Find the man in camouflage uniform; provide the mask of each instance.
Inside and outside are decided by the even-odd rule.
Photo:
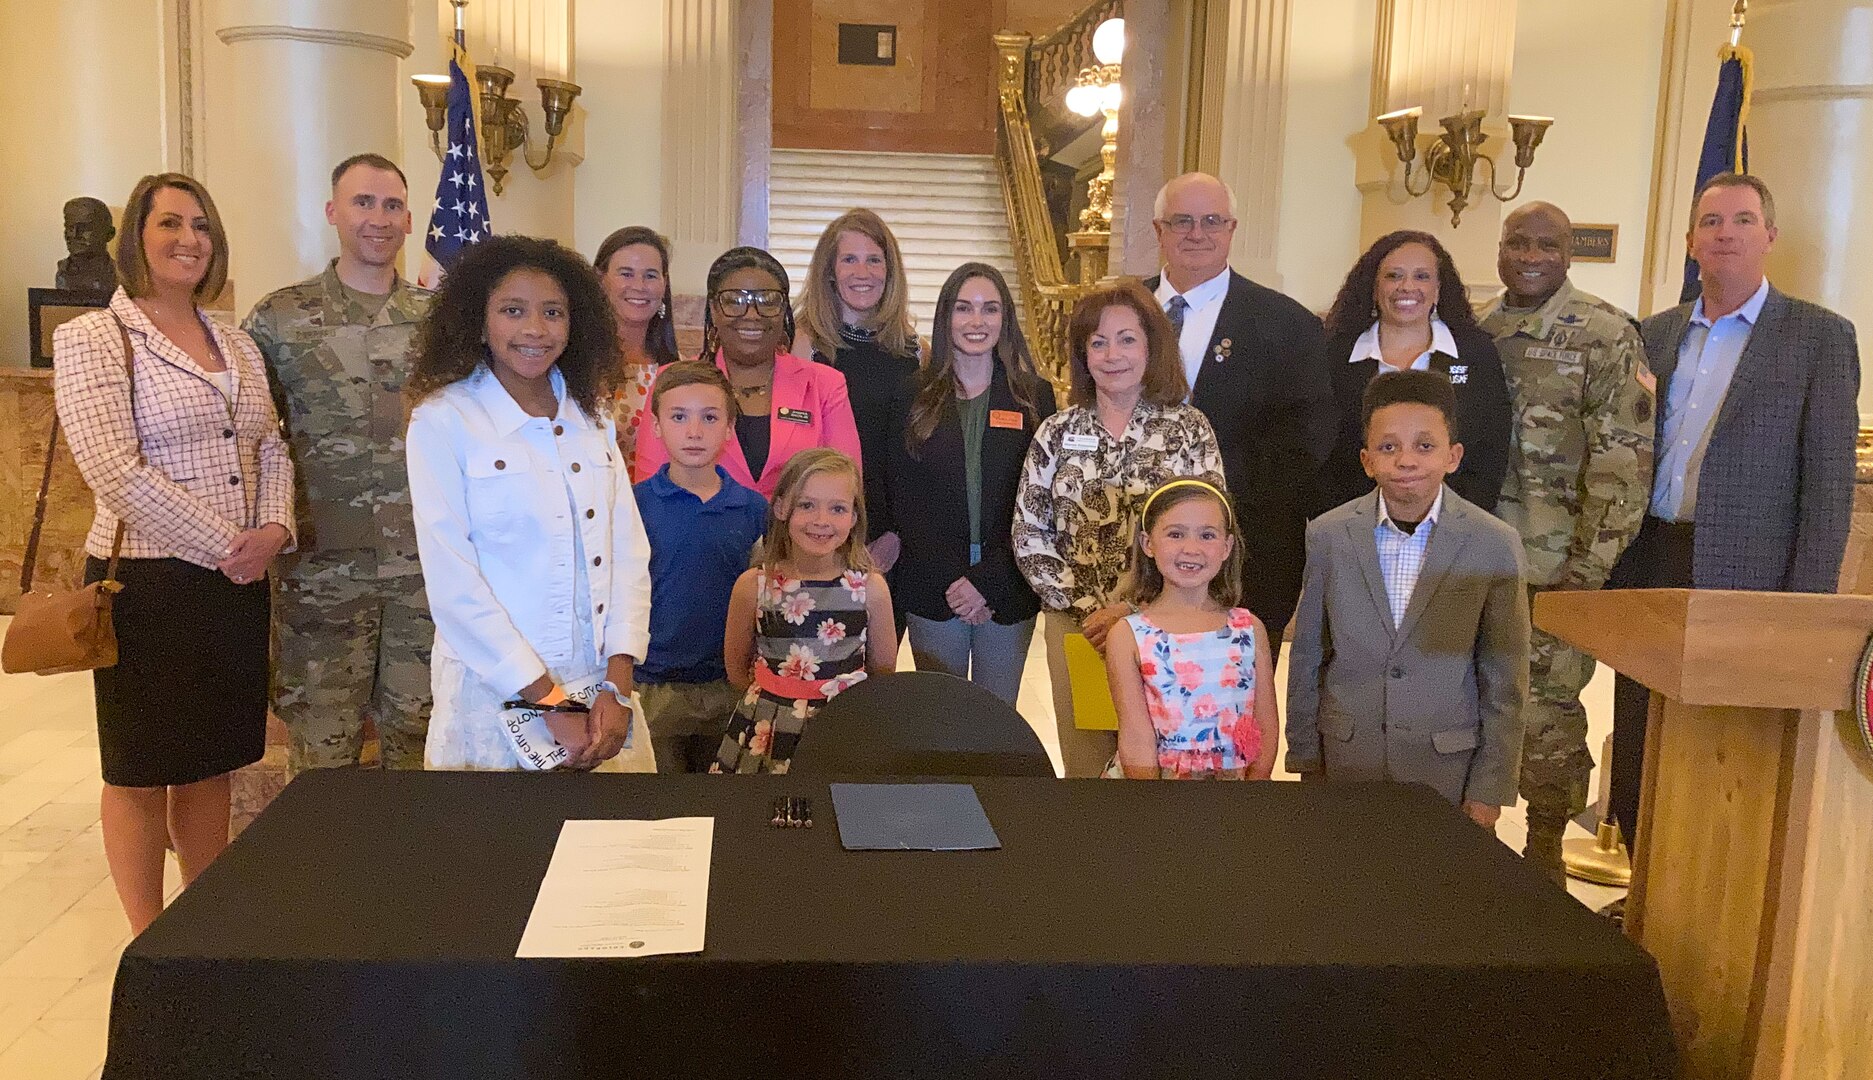
[[[326,217],[337,229],[341,253],[320,275],[268,295],[257,304],[244,325],[262,351],[296,465],[300,529],[297,558],[284,561],[274,608],[276,641],[274,708],[290,732],[289,772],[359,763],[367,708],[375,721],[384,768],[421,768],[430,707],[430,651],[434,635],[417,552],[405,461],[401,394],[415,332],[432,296],[398,277],[394,261],[411,229],[406,180],[395,164],[376,154],[348,158],[336,168]]]
[[[1640,336],[1629,315],[1570,284],[1571,223],[1557,207],[1539,201],[1519,208],[1504,221],[1497,270],[1508,291],[1482,311],[1482,327],[1496,340],[1510,389],[1517,422],[1509,469],[1497,513],[1523,536],[1531,590],[1599,589],[1642,522],[1650,493],[1654,403]],[[1530,688],[1519,790],[1529,803],[1526,857],[1560,885],[1566,880],[1560,852],[1567,821],[1585,808],[1592,759],[1586,744],[1587,718],[1579,697],[1595,669],[1593,660],[1537,629],[1531,639]]]

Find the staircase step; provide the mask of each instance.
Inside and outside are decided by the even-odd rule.
[[[895,193],[859,192],[847,187],[802,190],[770,189],[770,215],[776,205],[802,211],[814,208],[829,210],[833,216],[855,207],[866,207],[886,216],[889,211],[912,211],[921,217],[931,213],[990,213],[1001,209],[1002,203],[999,196],[993,200],[971,192],[953,193],[943,188],[926,188],[922,190],[899,188]]]
[[[1012,249],[1005,239],[986,238],[980,230],[970,235],[936,238],[915,235],[907,230],[901,231],[894,227],[907,267],[928,266],[935,262],[964,260],[978,256],[1012,254]],[[784,261],[790,255],[797,254],[803,260],[809,260],[818,242],[818,234],[790,233],[770,233],[768,250]]]
[[[881,165],[876,168],[866,168],[859,180],[866,183],[964,183],[997,188],[1000,182],[994,168],[979,168],[972,165],[958,165],[952,168],[907,168]],[[768,183],[798,183],[825,180],[832,182],[845,182],[850,166],[842,161],[790,161],[790,163],[775,163],[768,168]]]
[[[770,168],[809,166],[834,166],[842,168],[859,168],[869,171],[876,169],[918,169],[937,172],[948,172],[960,169],[994,170],[997,166],[991,155],[957,155],[859,151],[801,150],[775,148],[770,159]]]
[[[996,164],[990,156],[859,152],[776,149],[770,162],[769,248],[797,283],[805,274],[820,236],[832,219],[857,206],[874,210],[891,227],[903,250],[908,301],[921,333],[927,336],[937,294],[957,264],[978,260],[999,267],[1017,289],[1015,252],[1010,239]]]

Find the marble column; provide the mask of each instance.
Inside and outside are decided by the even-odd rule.
[[[316,273],[336,251],[336,241],[324,216],[333,164],[352,154],[369,151],[395,155],[400,145],[399,114],[406,104],[399,78],[399,61],[411,53],[408,6],[383,0],[217,0],[209,6],[209,26],[215,39],[204,62],[208,83],[201,173],[217,202],[229,235],[234,309],[241,314],[266,292]]]
[[[1293,0],[1231,0],[1225,42],[1218,174],[1236,194],[1238,225],[1230,256],[1234,270],[1273,287],[1281,284],[1275,267],[1278,248],[1288,76],[1288,43]]]
[[[1769,185],[1775,197],[1779,235],[1768,273],[1781,291],[1828,306],[1853,320],[1859,330],[1863,368],[1860,408],[1863,426],[1873,414],[1873,383],[1864,367],[1873,330],[1873,267],[1865,258],[1866,239],[1873,234],[1873,3],[1866,0],[1787,0],[1752,6],[1743,41],[1755,54],[1755,87],[1748,125],[1751,166]]]
[[[738,29],[749,0],[666,0],[663,90],[662,173],[662,228],[672,241],[673,287],[681,294],[700,295],[708,265],[725,250],[741,242],[738,230],[743,198],[742,156],[738,134],[739,65],[744,47],[758,52],[759,44],[744,44]]]
[[[1167,85],[1168,55],[1173,39],[1170,6],[1161,2],[1125,5],[1125,44],[1121,72],[1122,98],[1115,173],[1109,269],[1114,274],[1145,276],[1159,269],[1157,242],[1152,224],[1152,208],[1158,190],[1173,173],[1172,127],[1166,100],[1173,91]]]
[[[1422,108],[1419,145],[1421,151],[1440,131],[1439,118],[1467,109],[1485,109],[1485,132],[1492,136],[1485,149],[1512,167],[1513,150],[1506,141],[1506,106],[1514,54],[1516,0],[1380,0],[1374,58],[1372,116],[1415,105]],[[1409,228],[1433,233],[1449,249],[1474,297],[1499,290],[1494,268],[1503,205],[1483,189],[1488,180],[1487,165],[1479,170],[1459,227],[1450,225],[1449,190],[1438,184],[1427,195],[1412,197],[1405,192],[1405,172],[1383,130],[1373,122],[1358,141],[1358,185],[1364,197],[1361,234],[1362,247],[1390,231]]]

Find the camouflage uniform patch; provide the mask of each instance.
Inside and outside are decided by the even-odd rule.
[[[357,763],[366,709],[376,717],[384,766],[420,769],[430,705],[429,662],[433,634],[418,558],[405,462],[402,390],[415,333],[432,295],[399,279],[389,299],[377,311],[341,286],[334,261],[323,274],[271,294],[258,303],[243,325],[260,346],[296,465],[300,530],[297,555],[282,560],[276,604],[275,710],[291,732],[289,771]]]
[[[1495,300],[1482,312],[1481,325],[1496,340],[1511,393],[1516,424],[1509,469],[1497,513],[1523,536],[1531,589],[1597,589],[1603,585],[1616,559],[1637,532],[1649,499],[1654,433],[1652,391],[1646,386],[1643,344],[1629,315],[1566,282],[1544,305],[1531,311],[1514,311]],[[1592,760],[1585,743],[1587,721],[1578,697],[1595,670],[1592,660],[1537,629],[1532,635],[1529,700],[1520,787],[1532,812],[1571,816],[1584,809]]]

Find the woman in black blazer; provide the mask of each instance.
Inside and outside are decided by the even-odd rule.
[[[890,443],[889,493],[902,546],[892,597],[909,616],[909,640],[917,667],[972,679],[1011,704],[1015,701],[1039,603],[1016,566],[1011,537],[1016,495],[1028,446],[1039,423],[1056,410],[1053,389],[1034,369],[1005,278],[990,265],[972,262],[955,269],[943,286],[936,305],[929,362],[903,378],[891,414],[901,422]]]
[[[1500,358],[1491,338],[1478,328],[1465,288],[1447,250],[1428,232],[1394,231],[1375,242],[1352,268],[1326,320],[1327,340],[1319,361],[1327,367],[1340,419],[1337,439],[1321,477],[1321,513],[1374,489],[1360,462],[1359,452],[1364,443],[1361,404],[1366,384],[1380,371],[1420,367],[1448,375],[1457,397],[1457,431],[1452,434],[1464,447],[1462,463],[1447,483],[1466,500],[1493,512],[1507,471],[1513,411]]]

